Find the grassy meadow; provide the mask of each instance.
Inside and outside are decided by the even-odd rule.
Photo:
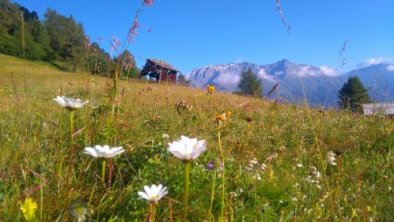
[[[347,112],[311,109],[305,106],[279,104],[272,101],[222,93],[209,94],[205,91],[169,84],[155,84],[133,80],[119,81],[117,101],[111,101],[108,95],[112,86],[112,79],[84,74],[64,73],[47,64],[30,62],[0,54],[0,221],[26,221],[26,212],[22,212],[21,207],[28,198],[34,202],[30,204],[31,221],[150,221],[183,221],[185,179],[183,162],[167,151],[168,144],[183,135],[206,141],[207,150],[191,163],[190,188],[187,215],[189,221],[394,221],[394,121],[381,117],[367,117]],[[83,153],[84,147],[97,145],[123,146],[125,152],[113,158],[112,186],[108,183],[108,174],[103,178],[102,160]],[[168,194],[157,203],[154,219],[149,203],[136,194],[149,184],[162,184],[168,188]],[[57,104],[52,98],[61,95],[89,100],[89,104],[74,113],[73,139],[70,138],[70,112]],[[229,112],[227,116],[218,124],[216,116]],[[179,105],[183,100],[189,107]]]

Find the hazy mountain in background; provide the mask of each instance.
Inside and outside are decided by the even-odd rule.
[[[351,71],[343,75],[346,79],[351,76],[358,76],[363,83],[369,91],[370,98],[376,101],[383,102],[389,102],[394,100],[394,64],[386,63],[382,63],[378,64],[374,64],[359,68]]]
[[[309,104],[315,106],[337,106],[338,96],[338,91],[349,76],[359,76],[364,85],[368,88],[371,98],[378,101],[390,101],[394,96],[394,65],[389,63],[383,63],[364,66],[344,74],[338,74],[332,69],[325,66],[317,67],[309,65],[293,63],[285,59],[275,63],[266,65],[257,65],[249,62],[233,63],[221,65],[208,66],[196,69],[191,72],[188,77],[193,87],[205,88],[209,84],[213,84],[220,90],[229,92],[233,92],[239,90],[237,86],[239,81],[241,72],[250,68],[254,72],[261,78],[264,92],[264,96],[276,83],[280,83],[278,87],[271,98],[278,99],[279,101],[296,103],[305,101],[305,97]]]
[[[332,106],[336,104],[337,91],[341,85],[342,81],[336,76],[334,71],[324,67],[318,67],[302,64],[296,64],[284,59],[276,63],[265,65],[258,65],[246,62],[212,66],[209,66],[193,70],[189,76],[192,86],[202,88],[209,84],[213,84],[220,90],[231,92],[236,91],[241,72],[250,68],[261,78],[264,92],[264,96],[277,82],[280,85],[271,97],[286,102],[299,102],[304,101],[305,95],[309,103],[315,105],[322,105],[326,104]]]

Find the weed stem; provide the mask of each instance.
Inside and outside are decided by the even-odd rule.
[[[70,136],[71,146],[75,145],[74,144],[73,137],[74,131],[73,133],[74,129],[74,111],[70,111]]]
[[[190,161],[186,161],[185,164],[185,182],[184,199],[184,210],[183,221],[187,221],[188,207],[189,191],[190,177],[190,173],[191,163]]]
[[[225,164],[224,153],[222,148],[221,137],[221,133],[219,129],[218,132],[218,141],[219,149],[221,154],[222,164],[222,192],[221,209],[221,220],[224,221],[225,221],[225,186]]]
[[[154,202],[150,202],[148,208],[149,206],[149,222],[155,222],[156,214],[156,203]]]
[[[104,158],[102,161],[102,173],[101,171],[102,175],[102,180],[104,185],[105,185],[105,181],[106,167],[106,161]]]
[[[209,213],[210,221],[214,221],[214,218],[212,214],[213,203],[215,194],[216,178],[217,174],[215,169],[214,172],[214,174],[212,179],[211,190],[210,202]]]

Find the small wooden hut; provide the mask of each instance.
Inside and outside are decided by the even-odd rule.
[[[146,64],[145,65],[140,73],[140,77],[149,75],[149,79],[155,79],[155,81],[159,83],[162,82],[169,82],[176,83],[177,76],[178,70],[171,65],[163,61],[155,59],[150,58],[146,60]]]
[[[394,116],[394,103],[370,103],[366,104],[363,104],[362,107],[363,107],[364,115],[382,115],[387,116],[393,118]]]

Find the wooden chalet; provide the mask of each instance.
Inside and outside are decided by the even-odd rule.
[[[140,78],[143,76],[149,76],[149,79],[155,79],[156,83],[165,82],[169,82],[176,83],[177,76],[178,70],[171,65],[163,61],[150,58],[146,60],[146,64],[145,65],[140,73]]]

